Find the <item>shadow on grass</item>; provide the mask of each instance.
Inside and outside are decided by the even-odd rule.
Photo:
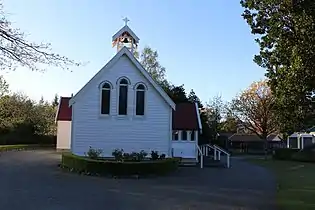
[[[248,158],[247,160],[252,163],[265,167],[273,171],[277,178],[277,202],[279,210],[304,210],[315,209],[315,163],[309,163],[289,161],[285,161],[275,160],[268,158],[267,160],[255,158]]]

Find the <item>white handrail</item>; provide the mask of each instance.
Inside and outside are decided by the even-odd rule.
[[[197,145],[197,148],[200,154],[200,168],[203,168],[203,154],[201,148],[200,149],[199,145]]]
[[[227,158],[227,168],[230,168],[230,153],[229,153],[220,147],[216,145],[212,145],[221,152],[224,152],[222,153],[226,154]],[[220,152],[219,154],[219,161],[220,159]]]
[[[209,148],[211,148],[214,152],[214,157],[213,155],[214,160],[221,160],[221,153],[225,154],[227,159],[226,163],[226,167],[229,168],[230,168],[230,154],[226,151],[220,147],[216,145],[204,144],[206,145],[201,145],[201,149],[198,145],[198,150],[199,148],[202,155],[202,150],[204,153],[203,155],[208,156]]]

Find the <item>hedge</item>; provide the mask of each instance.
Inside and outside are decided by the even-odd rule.
[[[75,172],[88,174],[95,175],[102,175],[122,176],[139,175],[143,176],[150,175],[164,175],[176,170],[178,167],[179,160],[174,158],[168,158],[161,160],[151,160],[136,162],[121,162],[109,160],[97,160],[79,156],[69,153],[63,153],[62,156],[61,167]]]
[[[21,150],[29,150],[43,148],[55,148],[55,145],[49,145],[43,144],[45,145],[35,144],[31,144],[29,145],[0,145],[0,152],[8,151]]]
[[[292,160],[304,162],[315,162],[315,152],[310,150],[302,150],[292,155]]]
[[[290,160],[292,159],[292,155],[298,152],[300,150],[298,149],[283,148],[279,148],[274,151],[273,158],[279,160]]]

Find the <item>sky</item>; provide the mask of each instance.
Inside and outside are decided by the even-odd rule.
[[[158,51],[160,64],[166,68],[167,79],[177,86],[183,84],[188,93],[192,88],[203,102],[207,102],[215,96],[220,96],[225,100],[231,100],[234,96],[253,82],[264,78],[264,71],[253,62],[253,56],[259,52],[258,46],[255,42],[248,26],[241,16],[242,10],[238,0],[116,0],[112,1],[84,0],[55,0],[51,1],[35,0],[3,0],[5,12],[13,27],[19,28],[26,33],[28,41],[41,42],[48,42],[52,44],[53,51],[86,64],[80,67],[71,67],[72,72],[48,66],[46,72],[33,72],[25,68],[19,68],[13,72],[2,71],[1,73],[9,84],[11,90],[23,92],[33,99],[38,100],[43,96],[45,100],[52,100],[55,94],[62,96],[69,96],[76,93],[115,55],[116,51],[112,46],[111,37],[124,25],[123,18],[127,16],[130,21],[128,25],[140,39],[139,49],[148,46]]]

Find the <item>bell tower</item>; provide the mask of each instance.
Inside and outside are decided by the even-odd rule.
[[[116,47],[117,51],[118,52],[121,48],[125,46],[126,47],[133,53],[137,50],[138,44],[140,39],[136,36],[134,32],[127,26],[129,20],[127,17],[122,20],[126,23],[125,24],[124,27],[119,30],[114,36],[113,34],[112,41],[113,47]]]

